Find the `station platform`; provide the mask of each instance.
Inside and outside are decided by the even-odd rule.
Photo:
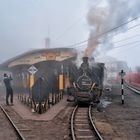
[[[49,121],[53,119],[58,113],[66,107],[68,103],[67,100],[67,96],[63,96],[63,99],[58,103],[50,107],[46,112],[41,114],[33,113],[31,109],[31,108],[24,104],[20,101],[19,100],[17,96],[15,96],[14,99],[14,106],[9,106],[13,108],[11,109],[15,109],[13,110],[18,113],[24,120],[30,120]]]

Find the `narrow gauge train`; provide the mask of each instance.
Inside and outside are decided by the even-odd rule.
[[[75,67],[77,66],[73,66],[69,68],[70,72],[70,82],[72,86],[70,88],[70,90],[69,90],[74,97],[74,102],[78,104],[78,103],[82,102],[87,103],[85,102],[89,103],[94,102],[92,103],[97,103],[101,102],[99,100],[103,90],[103,86],[104,70],[104,63],[94,63],[94,65],[90,67],[88,61],[88,57],[83,57],[83,62],[80,67],[80,68]]]

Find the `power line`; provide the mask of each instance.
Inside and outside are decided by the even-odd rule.
[[[113,43],[117,43],[121,42],[132,39],[132,38],[139,37],[140,35],[140,34],[138,34],[136,35],[131,37],[121,40],[113,42]],[[87,44],[86,42],[86,44],[78,46],[75,47],[77,48],[82,47],[89,44]],[[140,25],[140,24],[138,24],[132,27],[130,27],[131,29],[139,25]]]
[[[133,45],[134,44],[135,45],[140,43],[140,40],[137,41],[133,42],[132,42],[118,46],[112,48],[108,51],[111,51],[115,49],[121,48],[125,46],[128,46],[127,50],[128,49],[133,47],[134,46],[129,47],[128,45]],[[136,46],[134,47],[138,47],[140,46]],[[123,52],[121,51],[123,50],[119,51],[119,52]],[[117,53],[118,53],[118,52],[117,51]],[[104,57],[103,56],[103,58],[104,58]]]
[[[81,44],[85,43],[89,40],[86,40],[81,42],[71,45],[67,46],[64,47],[70,47],[77,46]],[[138,26],[140,26],[140,24],[136,24],[138,25],[133,26],[128,29],[129,30]]]
[[[123,51],[129,51],[129,50],[140,46],[130,46],[127,48],[125,48],[125,50],[120,50],[122,51],[115,52],[115,54],[125,52]],[[106,56],[99,58],[101,59],[106,58],[104,57]],[[138,41],[137,43],[139,44]],[[132,44],[131,43],[131,45],[132,45]],[[135,43],[135,45],[136,45],[136,44]],[[127,49],[128,50],[126,50],[126,49]],[[111,50],[110,49],[110,51],[111,51]]]
[[[138,26],[140,26],[140,22],[139,24],[133,26],[127,29],[127,31],[132,29]]]
[[[135,25],[127,29],[127,31],[132,29],[138,26],[140,26],[140,23],[136,25]],[[84,41],[80,44],[87,42],[88,40]],[[80,45],[78,43],[76,45]],[[116,34],[114,36],[117,35]],[[116,43],[114,42],[114,43]],[[75,45],[74,45],[75,46]]]
[[[132,39],[136,37],[139,37],[140,35],[140,34],[136,34],[138,35],[133,36],[120,40],[119,40],[112,43],[117,43],[121,42]]]
[[[84,47],[82,46],[87,46],[87,44],[82,44],[84,45],[77,46],[74,48]]]
[[[128,43],[118,46],[112,48],[111,51],[113,49],[117,49],[128,45],[132,45],[136,43],[139,43],[140,41],[140,40],[138,41],[136,41]],[[83,44],[85,45],[76,46],[76,48],[83,47],[83,46],[87,46],[87,44]],[[117,43],[119,42],[114,42]]]
[[[138,27],[136,26],[140,26],[140,22],[139,24],[137,24],[133,26],[128,28],[127,31],[130,31],[132,29]],[[115,36],[121,33],[119,32],[114,35],[112,36]]]
[[[140,41],[140,40],[138,41],[132,42],[122,45],[114,47],[112,48],[115,49],[120,48],[128,45],[132,45],[136,43],[139,43]]]
[[[121,40],[112,43],[119,43],[119,42],[122,42],[130,39],[135,37],[140,36],[140,34]],[[80,47],[87,46],[88,44],[87,43],[82,45],[83,45],[77,46],[75,48],[80,48]],[[123,46],[129,45],[129,43],[124,45],[118,46],[118,47],[114,47],[113,49],[119,48]],[[138,26],[138,25],[140,25],[140,24],[138,24],[132,27],[130,27],[131,29]],[[135,43],[135,42],[130,43],[131,44]],[[139,42],[139,41],[138,41]],[[136,42],[137,43],[137,42]]]
[[[129,23],[130,23],[135,20],[139,18],[140,18],[140,15],[134,18],[129,21],[123,23],[119,25],[118,26],[108,30],[96,36],[95,37],[95,38],[106,34],[115,30]],[[88,41],[89,40],[83,40],[85,41],[81,41],[81,42],[70,45],[66,46],[68,47],[71,47],[82,44]],[[140,24],[138,24],[129,28],[127,29],[129,30],[134,28],[140,25]]]
[[[140,46],[131,46],[125,49],[126,50],[121,50],[121,51],[114,53],[116,54],[117,53],[121,53],[125,51],[127,51],[134,48],[139,47]],[[139,44],[138,41],[137,43]],[[132,44],[131,43],[131,45],[132,45]],[[136,44],[135,43],[135,45],[136,45]]]

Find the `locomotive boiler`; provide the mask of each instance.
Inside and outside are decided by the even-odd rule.
[[[99,100],[103,90],[103,86],[104,72],[104,63],[95,63],[91,66],[89,66],[88,57],[83,57],[83,62],[80,67],[81,68],[78,68],[75,66],[70,67],[70,74],[71,88],[71,92],[74,97],[74,101],[75,103],[84,102],[91,103],[91,102],[95,103],[99,103],[100,102]]]

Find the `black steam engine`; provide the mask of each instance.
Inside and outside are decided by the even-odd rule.
[[[83,62],[80,67],[80,68],[75,67],[77,66],[70,67],[70,77],[71,87],[70,87],[72,95],[74,96],[74,101],[77,103],[82,102],[86,102],[88,103],[93,102],[98,103],[103,90],[103,86],[104,70],[104,63],[94,63],[94,65],[90,66],[89,65],[88,61],[88,57],[83,57]]]

